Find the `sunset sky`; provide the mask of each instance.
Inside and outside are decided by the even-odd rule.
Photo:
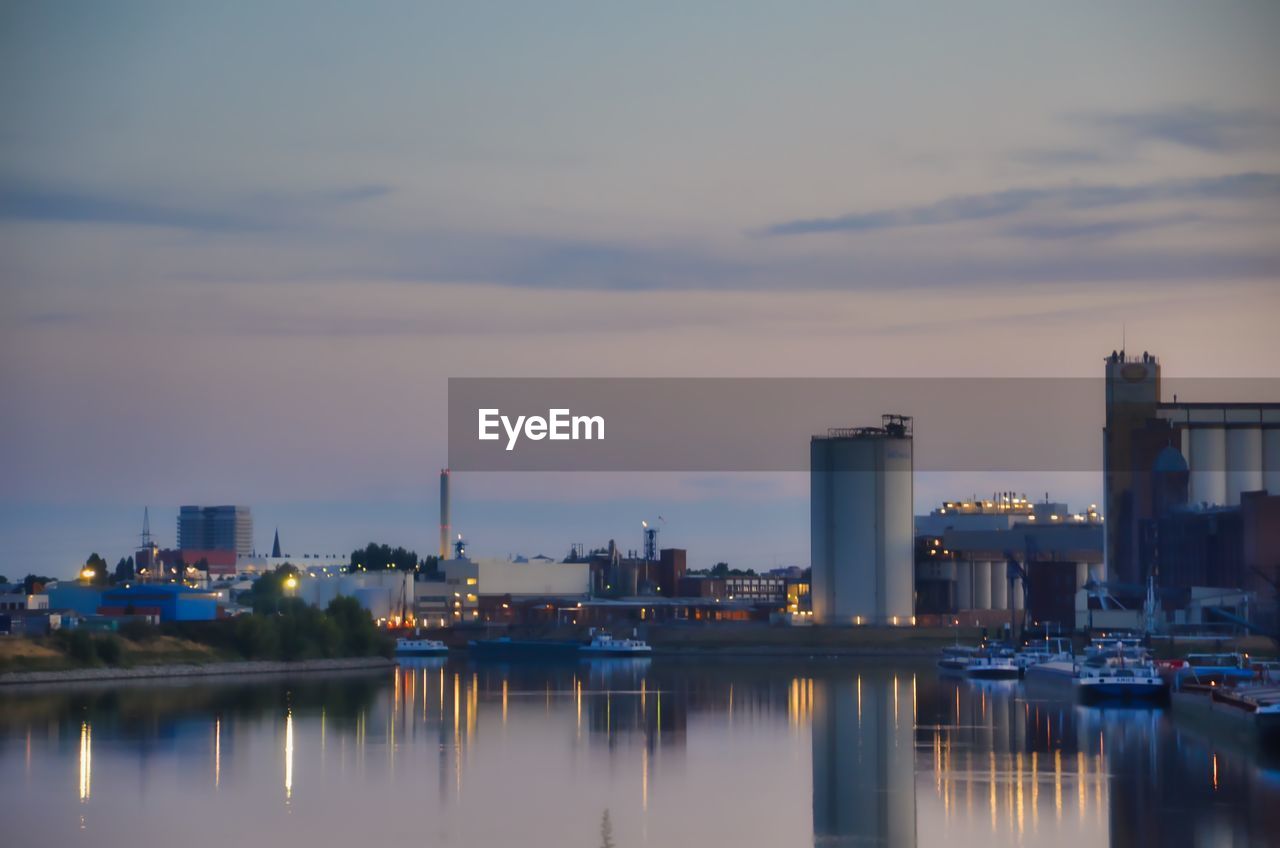
[[[1278,3],[1146,3],[282,3],[5,3],[0,9],[0,482],[0,573],[70,575],[93,549],[114,562],[134,545],[146,504],[160,544],[172,544],[179,503],[251,504],[262,549],[276,526],[293,552],[341,552],[374,540],[434,551],[437,470],[446,463],[445,388],[449,376],[1100,376],[1102,356],[1121,346],[1158,353],[1170,375],[1273,376],[1280,373],[1280,56]],[[805,475],[456,475],[454,518],[479,555],[563,553],[571,543],[639,545],[639,519],[665,516],[662,543],[689,548],[690,566],[808,564],[808,507]],[[920,475],[916,505],[1003,488],[1083,502],[1100,497],[1100,474],[1026,478]],[[848,425],[877,423],[881,410],[851,410]]]

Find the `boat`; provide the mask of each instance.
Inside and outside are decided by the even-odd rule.
[[[500,637],[492,639],[473,640],[468,642],[469,653],[475,659],[522,660],[539,660],[576,658],[582,647],[581,643],[574,641],[536,640],[514,640],[509,637]]]
[[[1253,750],[1262,748],[1280,752],[1280,686],[1264,682],[1232,686],[1185,682],[1170,694],[1174,714],[1194,728],[1223,740],[1241,740]]]
[[[1162,675],[1175,690],[1187,684],[1218,686],[1233,686],[1257,679],[1259,670],[1250,666],[1245,656],[1238,653],[1192,653],[1183,660],[1177,660],[1159,664]]]
[[[970,662],[979,649],[974,647],[956,645],[944,648],[941,655],[936,664],[941,674],[952,676],[963,676]]]
[[[396,641],[395,652],[397,656],[431,656],[447,654],[449,648],[444,642],[432,639],[400,637]]]
[[[607,633],[596,633],[589,644],[581,646],[580,651],[583,655],[588,657],[619,656],[633,657],[651,655],[652,647],[645,641],[633,638],[616,639]]]
[[[1080,701],[1120,700],[1125,701],[1151,701],[1163,699],[1167,693],[1167,687],[1146,651],[1132,640],[1095,640],[1081,660],[1053,660],[1032,665],[1026,669],[1026,678],[1029,684],[1039,683],[1072,689]]]
[[[1051,661],[1072,661],[1074,658],[1071,647],[1071,640],[1066,638],[1047,638],[1043,640],[1029,643],[1015,654],[1015,661],[1019,669],[1021,676],[1025,676],[1026,670],[1032,666]]]
[[[1017,679],[1020,675],[1020,670],[1014,653],[1010,648],[999,645],[986,645],[973,655],[964,671],[966,676],[972,679],[991,680],[1000,680]]]

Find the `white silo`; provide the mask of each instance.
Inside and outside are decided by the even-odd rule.
[[[1226,432],[1226,503],[1231,506],[1240,505],[1241,492],[1256,491],[1263,488],[1263,431],[1257,426],[1230,427]]]
[[[811,530],[812,594],[815,622],[822,624],[909,624],[913,614],[914,578],[913,555],[913,463],[911,418],[884,415],[882,427],[832,430],[811,440]]]
[[[1263,430],[1263,486],[1270,494],[1280,494],[1280,428],[1274,426]]]
[[[1221,427],[1195,427],[1190,429],[1189,441],[1190,453],[1190,500],[1192,504],[1225,505],[1227,492],[1226,481],[1226,430]]]

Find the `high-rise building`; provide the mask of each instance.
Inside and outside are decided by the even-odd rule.
[[[178,545],[180,550],[199,550],[232,551],[241,556],[251,556],[253,552],[253,520],[249,506],[228,505],[207,507],[188,505],[180,507],[178,522]]]
[[[910,417],[885,415],[880,427],[832,430],[811,440],[811,521],[812,600],[815,623],[839,625],[876,624],[909,625],[913,614],[913,443]]]

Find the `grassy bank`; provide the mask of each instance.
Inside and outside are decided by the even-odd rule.
[[[299,660],[291,662],[275,661],[212,661],[207,659],[197,663],[160,663],[131,666],[93,667],[35,670],[17,670],[0,673],[0,687],[16,686],[20,687],[53,684],[137,681],[143,682],[177,678],[235,677],[261,675],[286,675],[321,672],[363,672],[388,668],[394,665],[394,661],[384,657],[357,657],[348,658]]]
[[[288,662],[367,657],[391,657],[394,640],[374,625],[368,614],[353,598],[337,598],[323,611],[293,600],[280,605],[279,612],[238,616],[234,619],[194,622],[171,622],[158,627],[137,619],[124,622],[118,631],[97,633],[81,629],[56,631],[40,638],[9,637],[0,640],[0,673],[106,668],[135,668],[160,665],[185,665],[240,661],[269,661]]]
[[[202,663],[233,659],[233,654],[217,651],[209,646],[187,639],[159,634],[153,638],[137,641],[110,634],[86,635],[87,641],[78,641],[73,651],[71,639],[54,636],[33,639],[18,637],[0,639],[0,674],[23,671],[57,671],[83,668],[110,667],[130,668],[140,666],[181,663]]]

